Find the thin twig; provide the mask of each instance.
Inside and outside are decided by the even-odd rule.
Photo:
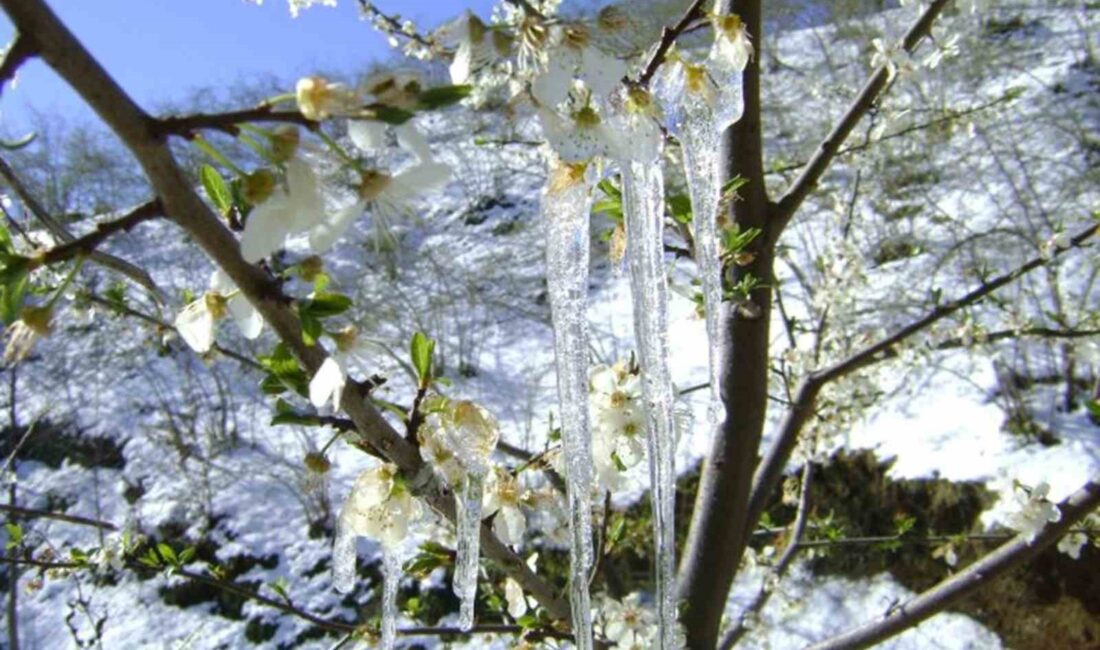
[[[270,105],[264,104],[253,108],[217,113],[200,113],[178,116],[163,117],[153,123],[153,131],[160,136],[178,136],[190,139],[194,137],[197,130],[215,130],[236,136],[239,132],[241,123],[280,123],[297,124],[312,130],[319,128],[319,123],[307,118],[297,110],[276,110]]]
[[[117,526],[109,522],[62,513],[26,508],[20,506],[0,504],[0,511],[8,512],[21,517],[51,519],[79,525],[88,526],[113,531],[118,530]]]
[[[137,225],[160,216],[162,211],[158,200],[151,200],[131,209],[126,215],[114,220],[99,223],[93,231],[85,235],[59,245],[41,254],[41,262],[46,265],[51,265],[83,255],[87,256],[96,251],[97,247],[114,234],[130,230]]]
[[[411,33],[406,31],[396,17],[386,14],[373,5],[373,3],[367,0],[359,0],[361,12],[379,21],[384,25],[384,29],[378,28],[389,34],[406,38],[430,49],[434,49],[436,45],[430,38],[426,37],[415,31]]]
[[[656,48],[644,67],[638,78],[631,83],[642,88],[647,85],[660,67],[676,39],[690,27],[694,21],[700,17],[704,10],[705,0],[694,0],[674,26],[663,28],[660,40]]]

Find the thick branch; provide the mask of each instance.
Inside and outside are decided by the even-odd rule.
[[[5,159],[0,158],[0,175],[35,218],[39,220],[55,238],[63,242],[71,242],[77,238],[61,223],[52,217],[22,183]],[[93,251],[88,256],[89,260],[99,265],[122,274],[146,289],[158,300],[163,298],[162,292],[149,275],[142,269],[118,257],[98,251]]]
[[[0,0],[0,4],[22,34],[33,34],[34,42],[46,62],[74,88],[131,150],[143,168],[163,206],[166,216],[181,226],[238,287],[297,358],[307,375],[313,375],[326,357],[321,346],[307,346],[301,337],[301,324],[271,275],[241,258],[238,242],[197,194],[173,156],[156,123],[118,85],[41,0]],[[341,406],[353,421],[361,439],[387,456],[408,478],[411,489],[451,522],[455,520],[454,500],[434,476],[433,469],[422,461],[416,446],[408,443],[369,401],[369,395],[357,384],[344,390]],[[571,611],[556,589],[530,570],[521,558],[496,538],[488,526],[481,526],[482,547],[486,555],[538,600],[554,618],[568,620]]]
[[[320,127],[318,123],[307,118],[296,110],[286,110],[278,111],[269,105],[262,105],[254,108],[218,113],[200,113],[178,116],[171,116],[160,118],[153,127],[153,132],[159,136],[179,136],[189,138],[193,137],[195,131],[207,129],[221,131],[235,136],[239,131],[239,125],[247,123],[284,123],[297,124],[313,130]]]
[[[776,238],[797,211],[804,200],[814,189],[837,155],[845,141],[859,122],[871,109],[889,85],[890,74],[886,63],[876,69],[846,113],[821,143],[805,168],[779,201],[776,212],[777,226],[773,234]],[[928,34],[935,20],[950,0],[934,0],[911,27],[903,39],[902,46],[905,51],[911,53]]]
[[[1058,540],[1076,523],[1100,505],[1100,483],[1089,483],[1058,505],[1063,515],[1059,522],[1048,525],[1030,544],[1025,535],[1020,535],[958,573],[896,608],[884,618],[813,646],[812,650],[844,650],[870,647],[914,626],[946,608],[991,581],[1029,561]]]
[[[983,284],[960,298],[937,307],[921,318],[904,327],[894,334],[870,346],[827,368],[812,373],[805,378],[796,395],[796,399],[782,421],[777,437],[754,477],[749,509],[749,522],[756,523],[763,512],[766,502],[782,479],[784,469],[797,444],[799,434],[811,417],[819,392],[826,384],[892,356],[896,346],[939,321],[978,302],[998,289],[1014,281],[1023,275],[1047,263],[1047,259],[1036,257],[1022,265]],[[1079,233],[1070,240],[1070,248],[1079,247],[1096,234],[1099,226],[1094,225]],[[1055,251],[1055,255],[1063,255],[1068,249]]]
[[[99,223],[91,233],[57,246],[42,254],[41,259],[43,264],[50,265],[65,261],[81,255],[87,256],[95,252],[98,246],[111,236],[117,233],[130,230],[137,225],[144,222],[160,216],[162,212],[158,201],[152,200],[131,209],[126,215],[115,220]]]

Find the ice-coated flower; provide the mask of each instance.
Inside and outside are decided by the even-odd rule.
[[[959,39],[959,34],[954,34],[942,43],[936,41],[934,50],[926,56],[923,62],[924,66],[930,69],[934,69],[940,65],[944,60],[952,58],[958,55],[960,50],[958,43]]]
[[[1019,485],[1015,486],[1014,497],[1016,504],[1017,510],[1010,514],[1006,522],[1009,527],[1026,536],[1029,544],[1032,543],[1048,522],[1058,522],[1061,518],[1061,513],[1057,506],[1046,499],[1050,486],[1045,482],[1041,482],[1029,490]]]
[[[583,24],[554,25],[551,29],[551,44],[548,50],[542,71],[531,83],[531,92],[535,99],[544,106],[554,108],[567,99],[575,80],[581,80],[596,99],[601,99],[609,95],[619,84],[629,70],[626,62],[604,52],[592,43],[588,30]]]
[[[324,200],[321,194],[319,182],[311,167],[300,158],[293,158],[286,162],[285,186],[275,185],[266,196],[248,215],[241,238],[241,253],[245,260],[254,263],[268,256],[283,246],[286,237],[291,233],[306,231],[324,220]]]
[[[727,15],[712,15],[711,20],[714,29],[715,37],[710,56],[711,60],[717,62],[730,69],[740,71],[745,69],[754,52],[750,37],[739,15],[733,14]]]
[[[354,326],[348,326],[332,335],[335,346],[329,357],[325,360],[311,379],[309,387],[310,402],[319,409],[330,402],[335,410],[340,408],[340,401],[347,381],[347,377],[352,367],[366,362],[369,354],[377,350],[377,346],[371,341],[362,337]]]
[[[1040,256],[1045,260],[1050,260],[1054,258],[1058,252],[1068,249],[1072,244],[1070,237],[1064,230],[1059,230],[1049,238],[1040,244]]]
[[[47,306],[41,307],[24,307],[19,318],[7,329],[4,356],[4,364],[10,366],[18,363],[25,359],[39,339],[46,337],[51,333],[53,310]]]
[[[580,163],[589,161],[598,156],[610,157],[618,151],[616,134],[605,122],[593,107],[586,105],[570,115],[564,118],[555,111],[540,107],[538,112],[547,142],[563,163]]]
[[[463,400],[445,402],[427,416],[424,426],[430,429],[430,434],[442,442],[454,455],[463,472],[470,473],[484,474],[488,472],[488,463],[499,439],[499,426],[496,420],[487,410],[471,401]]]
[[[648,91],[637,87],[629,87],[616,97],[616,103],[621,105],[611,122],[611,128],[614,135],[611,140],[615,157],[622,161],[631,161],[647,163],[655,161],[661,152],[663,137],[660,128],[661,111],[657,103]]]
[[[594,467],[601,482],[609,490],[621,489],[627,471],[638,464],[645,457],[644,420],[640,380],[637,374],[630,372],[624,363],[613,366],[598,365],[590,372],[590,390],[589,403],[593,440],[593,455]]]
[[[358,476],[350,494],[344,504],[339,515],[338,527],[343,527],[354,535],[370,537],[388,547],[393,547],[401,543],[406,538],[410,524],[418,520],[422,513],[422,506],[399,479],[396,465],[382,464],[375,468],[366,470]]]
[[[296,98],[299,111],[308,119],[315,121],[320,121],[332,116],[346,114],[356,109],[360,102],[355,92],[342,83],[333,83],[321,77],[312,76],[300,79],[296,85]]]
[[[1088,543],[1089,539],[1088,535],[1084,532],[1076,531],[1068,534],[1062,537],[1057,546],[1058,550],[1075,560],[1080,559],[1081,550],[1084,545]]]
[[[256,339],[262,331],[263,323],[262,316],[240,292],[225,272],[219,269],[212,273],[210,284],[210,290],[184,307],[175,319],[174,325],[179,334],[192,349],[200,354],[208,353],[213,345],[215,323],[228,315],[232,318],[245,338]]]
[[[886,69],[888,82],[892,80],[900,73],[904,74],[910,72],[912,68],[908,53],[896,43],[887,45],[882,38],[873,38],[872,45],[874,51],[872,55],[871,64],[874,69],[884,65]]]
[[[447,165],[433,162],[420,162],[393,176],[376,169],[368,169],[361,174],[357,200],[327,217],[310,232],[310,246],[315,253],[321,253],[329,249],[366,210],[370,210],[380,239],[384,241],[394,238],[389,231],[389,222],[407,212],[406,203],[418,193],[433,190],[445,184],[450,177],[451,170]]]
[[[493,524],[493,529],[497,536],[506,544],[514,546],[520,544],[526,531],[526,519],[520,507],[526,494],[518,479],[505,469],[497,467],[490,472],[483,499],[483,519],[496,514]]]

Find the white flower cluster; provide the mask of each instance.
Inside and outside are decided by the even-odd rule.
[[[1006,523],[1009,527],[1026,536],[1031,544],[1048,523],[1057,522],[1061,520],[1061,513],[1057,506],[1048,500],[1049,486],[1046,482],[1041,482],[1032,488],[1016,483],[1013,494],[1015,510],[1008,515]]]
[[[642,391],[638,368],[629,368],[626,363],[621,362],[613,366],[599,365],[591,370],[589,384],[589,404],[593,443],[593,464],[600,482],[605,489],[613,491],[621,489],[625,484],[627,472],[644,458],[646,449],[644,411],[642,403]]]
[[[641,595],[635,592],[619,601],[605,595],[597,612],[602,628],[603,635],[612,645],[615,650],[648,650],[658,646],[660,640],[657,617],[654,611],[642,604]],[[686,638],[681,628],[677,637],[678,643],[671,650],[686,647]]]

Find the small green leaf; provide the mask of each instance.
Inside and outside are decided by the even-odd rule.
[[[291,601],[288,591],[289,584],[285,577],[281,576],[270,585],[271,589],[281,597],[289,604]]]
[[[304,311],[300,314],[303,342],[308,346],[315,346],[324,330],[321,321],[310,312]]]
[[[675,194],[668,197],[666,201],[669,213],[675,221],[681,224],[691,224],[693,217],[692,206],[689,197],[684,194]]]
[[[18,547],[22,542],[24,535],[20,525],[13,523],[5,523],[4,526],[9,538],[5,547],[8,550]]]
[[[321,319],[338,315],[348,310],[352,304],[352,300],[347,296],[335,293],[317,293],[313,297],[302,302],[299,307],[299,313],[303,315],[308,314],[314,318]]]
[[[0,148],[10,151],[13,151],[21,149],[29,145],[36,139],[37,135],[34,131],[14,141],[0,140]]]
[[[422,110],[434,110],[454,104],[460,101],[469,95],[473,88],[471,85],[454,85],[452,86],[442,86],[431,88],[421,93],[419,97],[419,108]]]
[[[148,549],[144,555],[138,558],[139,563],[140,563],[151,568],[158,569],[163,565],[160,556],[152,549]]]
[[[24,258],[16,257],[5,266],[0,276],[0,316],[5,325],[11,325],[19,318],[25,295],[28,289],[29,279],[28,267]]]
[[[411,347],[411,359],[418,376],[421,388],[425,388],[431,383],[432,363],[432,355],[436,343],[421,332],[417,332],[412,336]]]
[[[366,107],[359,117],[366,119],[378,121],[397,126],[405,123],[414,117],[414,113],[398,108],[382,104],[373,104]]]
[[[221,175],[215,168],[207,164],[200,166],[200,178],[207,196],[221,214],[226,215],[234,204],[232,193]]]
[[[286,400],[279,398],[276,403],[276,414],[271,421],[271,426],[284,425],[317,426],[320,422],[318,416],[304,414],[296,411]]]
[[[179,566],[179,560],[175,552],[170,545],[163,543],[158,543],[156,547],[158,553],[163,559],[174,566]]]
[[[179,564],[184,565],[190,563],[194,558],[196,554],[196,550],[193,546],[189,546],[182,551],[179,555]]]

